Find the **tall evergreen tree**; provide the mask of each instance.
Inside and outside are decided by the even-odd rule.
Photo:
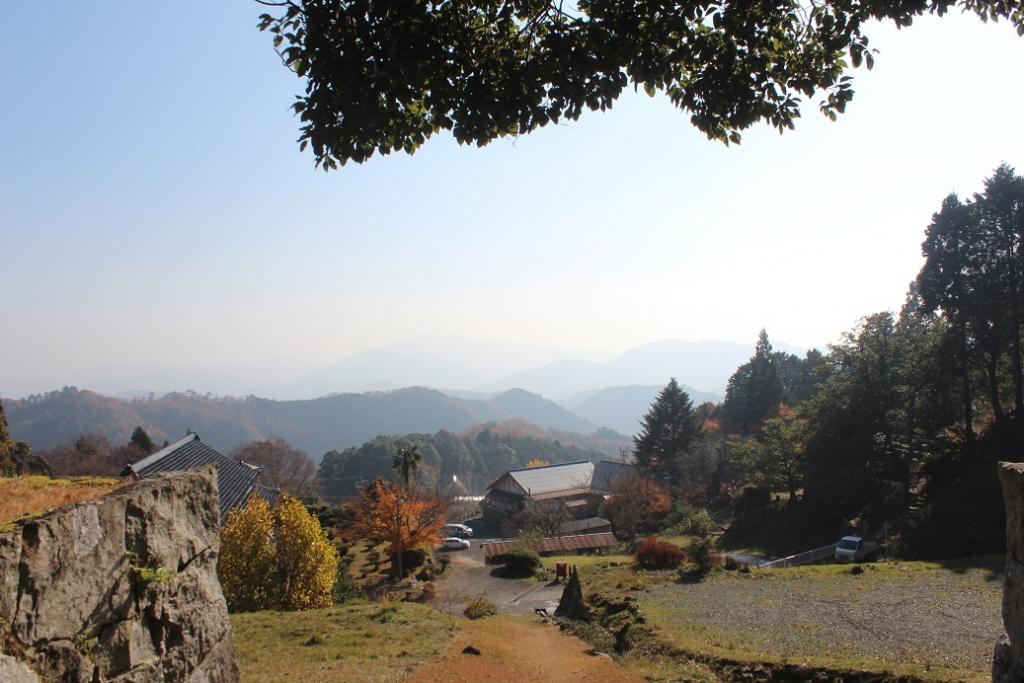
[[[776,359],[766,331],[762,328],[752,357],[733,374],[728,383],[723,409],[726,416],[740,431],[747,432],[753,431],[770,412],[783,400],[784,390],[779,375]]]
[[[986,247],[985,251],[989,261],[987,270],[989,290],[997,295],[1002,302],[1000,318],[1007,342],[1013,388],[1013,405],[1015,410],[1024,412],[1024,373],[1022,369],[1021,324],[1024,317],[1024,177],[1016,175],[1013,168],[1004,163],[998,167],[990,178],[986,179],[984,193],[976,197],[977,217]]]
[[[941,310],[949,322],[956,341],[964,430],[971,438],[973,417],[971,374],[975,367],[981,370],[993,417],[998,421],[1004,414],[1003,397],[1010,391],[1014,410],[1024,410],[1024,371],[1022,367],[1021,326],[1024,321],[1024,179],[1004,163],[985,182],[985,190],[968,202],[961,202],[954,194],[947,197],[928,229],[922,248],[926,261],[917,279],[924,310]],[[1003,371],[1008,368],[1012,386],[1008,391],[1002,380]]]
[[[132,433],[130,439],[130,444],[138,448],[146,454],[151,454],[157,450],[155,445],[148,434],[142,426],[137,426]]]
[[[689,397],[673,377],[666,387],[662,390],[641,422],[641,430],[634,438],[634,454],[637,467],[646,476],[656,481],[677,487],[684,482],[687,475],[687,460],[693,457],[701,439],[701,425]]]
[[[971,238],[971,206],[962,202],[955,194],[950,194],[943,202],[940,211],[934,215],[928,228],[922,248],[926,261],[919,274],[916,282],[922,306],[927,311],[943,310],[949,323],[954,344],[960,391],[963,430],[967,439],[972,440],[974,436],[973,401],[971,379],[971,346],[969,330],[969,283],[966,275],[969,265],[969,245]]]

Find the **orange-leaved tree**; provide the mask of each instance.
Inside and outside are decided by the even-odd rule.
[[[550,466],[548,461],[540,459],[532,459],[526,463],[526,468],[534,468]]]
[[[649,479],[638,476],[630,476],[613,482],[611,486],[611,495],[604,503],[604,512],[617,530],[629,534],[635,534],[650,526],[654,520],[670,511],[672,507],[671,497],[665,489]]]
[[[444,524],[447,507],[444,500],[428,496],[424,491],[405,488],[391,482],[378,480],[364,489],[356,504],[356,533],[363,538],[375,542],[385,542],[389,544],[388,553],[394,558],[400,550],[404,553],[412,550],[430,548],[439,538]]]
[[[218,562],[218,574],[229,608],[233,611],[248,611],[262,609],[308,609],[331,606],[332,592],[337,576],[339,559],[337,549],[331,544],[317,519],[296,499],[283,495],[273,509],[261,497],[253,496],[244,508],[231,511],[221,532],[221,551]]]

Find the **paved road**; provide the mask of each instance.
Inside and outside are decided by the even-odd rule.
[[[451,613],[461,613],[466,600],[482,594],[497,606],[502,614],[530,614],[537,608],[545,608],[552,614],[564,589],[561,584],[550,585],[531,580],[513,579],[491,576],[492,567],[484,564],[484,556],[479,544],[493,539],[471,539],[471,549],[463,551],[448,551],[451,563],[448,569],[437,582],[437,592],[434,604]]]

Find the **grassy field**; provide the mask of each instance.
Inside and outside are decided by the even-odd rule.
[[[268,683],[282,681],[363,683],[408,680],[412,683],[434,683],[438,681],[508,681],[531,680],[560,682],[617,683],[640,683],[643,679],[606,658],[590,656],[588,645],[532,617],[503,616],[473,621],[449,616],[422,605],[396,602],[388,604],[356,603],[327,609],[302,612],[262,612],[231,615],[235,646],[243,683]],[[462,650],[469,645],[477,649],[479,655],[465,655]]]
[[[67,479],[57,479],[44,476],[24,476],[22,477],[0,478],[0,531],[8,531],[14,529],[14,522],[19,519],[39,516],[50,510],[66,505],[97,498],[115,489],[122,483],[120,479],[93,478],[87,477]]]
[[[302,612],[258,612],[231,615],[231,619],[238,662],[244,683],[269,683],[279,681],[309,681],[366,683],[399,680],[447,649],[457,629],[456,620],[423,605],[396,602],[388,604],[355,604]]]
[[[717,572],[700,583],[679,583],[671,572],[643,573],[624,567],[594,568],[582,574],[585,593],[631,593],[654,641],[677,653],[689,653],[699,660],[802,665],[831,670],[863,670],[915,676],[928,681],[988,681],[993,646],[1001,631],[1002,557],[952,563],[899,562],[862,565],[862,572],[847,565],[827,565],[769,571]]]
[[[615,554],[617,555],[581,555],[549,556],[541,558],[542,565],[547,571],[554,573],[557,562],[566,562],[570,567],[576,565],[580,571],[595,567],[604,568],[632,564],[632,556]]]

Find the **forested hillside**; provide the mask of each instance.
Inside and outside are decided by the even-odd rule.
[[[763,492],[755,514],[733,526],[730,533],[740,533],[748,525],[751,538],[800,539],[803,544],[825,541],[846,528],[869,536],[898,535],[902,552],[925,556],[947,556],[1000,551],[1004,546],[1004,519],[995,463],[1023,458],[1021,418],[1024,413],[1024,370],[1021,338],[1024,333],[1024,179],[1004,164],[984,184],[984,191],[966,199],[949,194],[933,217],[921,248],[925,260],[898,313],[883,311],[866,316],[825,355],[810,353],[803,358],[775,352],[763,331],[753,357],[732,375],[725,400],[714,416],[727,435],[724,452],[733,488],[761,487]],[[768,491],[789,493],[786,507],[766,516]],[[797,528],[808,529],[810,534],[795,534]]]
[[[509,423],[481,425],[459,434],[446,430],[430,433],[377,437],[359,447],[327,452],[320,464],[318,477],[324,497],[334,499],[355,494],[359,486],[379,478],[397,480],[398,475],[391,464],[398,447],[417,446],[423,461],[414,476],[420,483],[441,493],[482,494],[489,483],[508,470],[526,467],[532,460],[553,464],[574,461],[612,459],[607,452],[567,443],[528,424],[514,421]]]
[[[382,434],[431,433],[443,429],[459,431],[484,423],[520,418],[543,428],[585,433],[596,431],[597,427],[560,406],[537,395],[520,390],[505,392],[487,400],[460,400],[430,389],[418,388],[356,394],[339,394],[310,400],[278,401],[254,397],[241,398],[205,396],[193,393],[175,393],[153,398],[123,400],[69,387],[62,390],[18,400],[5,400],[12,437],[41,450],[54,448],[87,433],[97,434],[117,443],[126,440],[136,425],[142,425],[157,442],[179,438],[189,430],[197,432],[210,444],[225,452],[243,443],[276,435],[318,459],[325,451],[356,446]],[[617,447],[608,446],[609,452],[617,452]]]

